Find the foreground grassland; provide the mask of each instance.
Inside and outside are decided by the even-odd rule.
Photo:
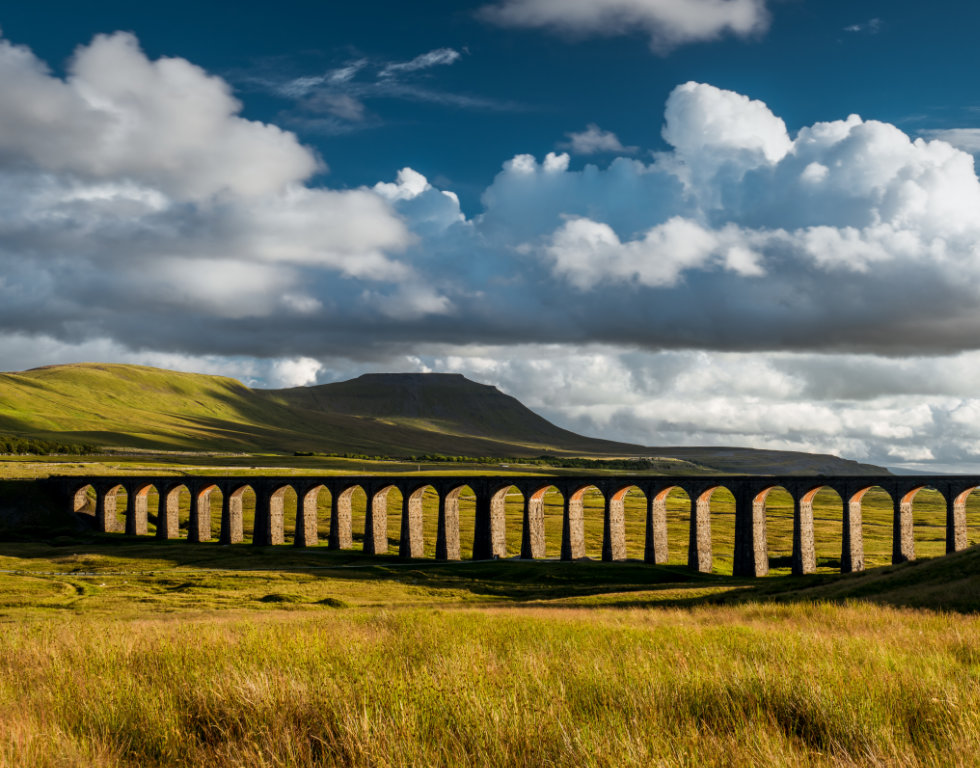
[[[98,766],[152,767],[325,766],[967,766],[980,764],[980,548],[943,558],[945,504],[926,489],[915,500],[916,551],[922,562],[891,567],[891,499],[878,488],[864,497],[864,534],[869,572],[839,577],[841,499],[822,491],[815,502],[818,575],[790,578],[792,499],[777,488],[767,501],[767,535],[773,576],[749,581],[730,578],[734,511],[731,496],[720,491],[711,499],[715,574],[693,574],[685,566],[690,501],[679,491],[668,504],[670,565],[656,568],[642,563],[644,499],[634,491],[627,498],[628,562],[437,562],[364,557],[359,551],[366,501],[362,493],[354,503],[355,551],[205,544],[77,533],[45,542],[0,542],[0,767]],[[220,457],[200,464],[211,471],[309,472],[305,466],[270,468],[275,459]],[[586,498],[587,555],[598,559],[602,532],[602,497]],[[547,557],[558,557],[562,497],[555,491],[546,497]],[[522,499],[516,492],[507,503],[507,553],[519,554]],[[460,508],[464,555],[472,544],[474,501],[464,495]],[[429,496],[424,509],[427,554],[434,554],[436,499]],[[391,493],[388,535],[392,553],[398,542],[400,497]],[[7,464],[8,475],[44,474],[50,465],[26,460]],[[967,520],[971,544],[980,540],[980,505],[971,498]],[[321,540],[329,534],[329,493],[318,498]],[[150,470],[202,472],[175,459]],[[106,458],[105,472],[146,471]],[[246,537],[254,514],[254,494],[245,493]],[[287,498],[287,541],[291,541],[296,499]],[[185,495],[179,521],[186,526],[189,498]],[[95,473],[90,463],[78,462],[78,474]],[[353,465],[320,469],[354,474]]]
[[[176,542],[158,546],[102,540],[0,546],[0,766],[25,766],[647,766],[651,765],[888,766],[976,765],[980,742],[980,619],[971,614],[888,607],[913,585],[959,578],[974,611],[979,606],[980,555],[978,551],[853,577],[777,578],[746,582],[633,563],[402,563],[342,553],[262,550]],[[830,603],[830,590],[850,599]]]

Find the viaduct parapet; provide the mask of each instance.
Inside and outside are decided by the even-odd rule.
[[[625,495],[636,490],[646,498],[644,560],[655,565],[667,562],[667,495],[677,487],[686,492],[691,503],[688,566],[704,573],[712,570],[710,497],[721,488],[727,489],[735,498],[734,576],[762,576],[768,572],[765,502],[770,491],[781,486],[793,497],[793,534],[792,573],[801,575],[816,571],[812,500],[823,487],[835,490],[842,500],[841,572],[864,570],[861,506],[864,495],[875,486],[887,491],[893,502],[893,563],[915,559],[912,518],[915,495],[924,488],[936,489],[946,500],[946,553],[966,548],[966,498],[980,486],[980,475],[900,476],[473,476],[147,476],[53,477],[44,481],[76,512],[88,505],[90,488],[95,490],[95,523],[101,532],[116,531],[116,496],[121,489],[126,493],[125,534],[147,535],[150,489],[157,491],[157,538],[178,538],[178,511],[182,493],[190,498],[188,539],[197,543],[213,539],[216,521],[218,542],[230,544],[244,541],[242,495],[251,488],[256,498],[252,543],[259,546],[284,544],[284,496],[290,488],[297,494],[294,545],[301,547],[316,546],[318,494],[326,488],[330,496],[329,547],[339,549],[353,548],[352,495],[359,488],[367,497],[363,550],[370,555],[388,552],[387,515],[401,516],[399,554],[407,559],[423,557],[423,496],[430,488],[439,498],[436,560],[460,560],[459,495],[467,487],[475,494],[474,560],[505,556],[505,500],[508,493],[519,492],[523,498],[521,559],[544,557],[544,496],[555,488],[563,498],[561,560],[574,560],[585,556],[584,495],[593,488],[604,498],[602,560],[613,561],[626,559]],[[221,520],[211,520],[211,493],[221,494]],[[389,492],[397,488],[402,498],[399,510],[389,509]]]

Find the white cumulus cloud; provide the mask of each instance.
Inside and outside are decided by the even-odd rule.
[[[222,192],[251,196],[275,192],[288,184],[303,181],[318,169],[317,156],[297,142],[295,136],[272,125],[246,120],[237,115],[241,107],[226,83],[181,58],[146,59],[132,34],[98,35],[90,45],[79,48],[69,65],[69,78],[62,80],[51,76],[44,65],[27,49],[0,39],[0,165],[25,165],[54,172],[68,172],[92,180],[123,178],[153,187],[176,199],[197,200]]]
[[[980,154],[980,128],[953,128],[949,129],[933,129],[920,132],[924,138],[940,140],[972,154]]]
[[[636,152],[638,148],[634,146],[627,147],[622,144],[614,132],[602,130],[596,123],[589,123],[583,132],[570,132],[566,134],[568,140],[559,146],[579,155],[587,155],[601,153],[631,154]]]
[[[742,236],[731,227],[718,232],[709,231],[689,219],[675,217],[645,233],[642,239],[623,243],[609,225],[577,217],[567,221],[553,236],[545,251],[554,261],[554,272],[566,278],[579,289],[586,290],[603,281],[627,282],[647,286],[670,286],[676,283],[686,269],[704,268],[712,261],[732,271],[744,274],[761,274],[756,255],[742,245],[728,246],[726,241],[742,241]]]

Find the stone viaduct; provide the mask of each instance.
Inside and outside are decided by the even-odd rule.
[[[242,496],[250,487],[256,497],[253,544],[261,546],[284,544],[284,496],[289,487],[297,494],[294,544],[303,548],[317,544],[317,500],[319,491],[328,489],[331,501],[329,547],[340,549],[352,548],[351,497],[358,487],[367,497],[363,550],[370,555],[387,552],[388,492],[397,488],[402,497],[399,555],[406,558],[422,557],[423,494],[430,488],[439,496],[436,559],[460,560],[459,495],[467,486],[476,496],[473,559],[488,559],[505,555],[505,496],[516,489],[523,497],[521,557],[529,559],[544,557],[544,496],[553,488],[563,497],[561,560],[573,560],[585,556],[584,495],[593,488],[604,497],[602,560],[612,561],[626,559],[624,499],[632,489],[642,493],[646,499],[645,561],[656,564],[667,562],[666,519],[667,496],[675,487],[685,490],[691,502],[688,566],[704,573],[712,569],[710,500],[714,492],[725,487],[735,498],[734,576],[761,576],[768,572],[765,501],[772,489],[783,487],[793,497],[793,574],[812,573],[816,567],[813,522],[813,499],[822,488],[832,488],[842,499],[841,572],[864,570],[861,512],[862,498],[873,487],[883,488],[893,500],[893,563],[914,559],[913,506],[915,495],[924,488],[936,489],[946,500],[946,553],[966,548],[966,498],[980,486],[980,475],[890,476],[404,476],[157,476],[53,477],[45,481],[75,512],[87,506],[90,486],[95,492],[95,523],[103,533],[116,530],[116,494],[126,492],[125,532],[130,535],[148,534],[149,490],[156,489],[159,501],[156,532],[158,538],[177,538],[180,494],[190,494],[189,541],[206,542],[213,536],[210,496],[216,489],[223,497],[218,542],[229,544],[243,541]]]

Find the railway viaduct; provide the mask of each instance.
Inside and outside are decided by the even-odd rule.
[[[642,493],[646,501],[644,560],[656,564],[667,562],[666,521],[667,496],[675,487],[685,490],[691,502],[688,566],[706,573],[712,568],[710,499],[719,488],[728,489],[735,499],[734,576],[764,576],[768,571],[765,502],[773,488],[783,487],[793,498],[792,573],[807,574],[816,570],[812,500],[823,487],[835,490],[842,500],[841,572],[864,570],[861,512],[862,497],[876,486],[889,493],[894,504],[892,560],[896,563],[914,559],[913,508],[915,495],[924,488],[936,489],[946,500],[946,552],[951,553],[966,548],[966,498],[980,486],[980,475],[898,476],[464,476],[148,476],[53,477],[43,481],[75,512],[87,506],[94,489],[96,525],[101,532],[116,531],[116,497],[121,489],[126,493],[125,534],[147,535],[151,488],[158,494],[156,537],[178,538],[178,511],[181,494],[190,494],[189,541],[200,542],[212,540],[211,494],[219,490],[222,501],[218,542],[230,544],[244,541],[242,495],[251,488],[256,500],[252,543],[259,546],[284,544],[284,495],[290,487],[296,494],[295,546],[316,546],[318,493],[325,488],[330,495],[329,547],[340,549],[352,548],[351,500],[357,488],[367,496],[363,549],[368,555],[387,552],[387,515],[398,514],[401,520],[399,554],[407,558],[422,557],[423,496],[429,488],[439,497],[436,554],[438,560],[460,559],[459,502],[461,492],[468,487],[476,497],[472,557],[483,560],[505,555],[505,497],[517,490],[523,497],[521,557],[531,559],[544,557],[544,494],[555,488],[563,498],[561,560],[573,560],[585,556],[584,495],[593,488],[604,498],[602,559],[609,561],[626,559],[624,501],[630,490]],[[399,490],[402,500],[399,510],[389,510],[389,492]]]

